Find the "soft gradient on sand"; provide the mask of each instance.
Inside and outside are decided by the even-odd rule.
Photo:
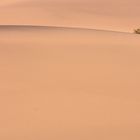
[[[87,1],[41,0],[39,1],[11,0],[0,1],[0,140],[140,140],[140,46],[140,35],[129,33],[132,28],[139,23],[139,15],[138,0],[118,1],[103,0]],[[99,28],[104,30],[97,30]],[[122,32],[116,32],[117,30]]]
[[[22,24],[31,25],[37,24],[36,25],[59,26],[87,27],[90,28],[101,29],[132,32],[134,28],[138,28],[140,23],[140,16],[139,18],[140,12],[140,1],[138,0],[83,0],[7,0],[3,0],[3,2],[0,2],[0,24],[14,24],[19,25],[17,24],[24,25]]]
[[[71,139],[78,140],[94,140],[92,139],[100,140],[104,139],[109,140],[133,140],[131,139],[138,140],[140,137],[139,128],[140,130],[140,94],[140,89],[139,85],[140,81],[140,66],[139,62],[140,58],[140,50],[139,46],[140,40],[140,36],[132,34],[82,29],[49,27],[40,27],[34,26],[30,27],[22,26],[1,26],[0,29],[0,83],[0,108],[1,112],[0,121],[0,139],[5,140],[36,140],[40,139],[59,140]]]

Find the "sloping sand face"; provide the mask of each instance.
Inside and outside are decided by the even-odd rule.
[[[68,28],[46,27],[40,27],[34,26],[30,27],[24,26],[1,26],[0,29],[0,108],[1,112],[0,119],[0,139],[5,140],[36,140],[40,139],[44,140],[48,139],[49,140],[94,140],[92,139],[101,140],[103,139],[108,140],[138,140],[140,137],[139,128],[140,130],[140,85],[139,87],[140,79],[140,50],[139,46],[140,42],[140,36],[131,34],[83,29]]]
[[[138,28],[139,28],[140,19],[139,17],[140,11],[139,4],[140,6],[140,1],[138,0],[119,0],[115,1],[109,0],[93,0],[95,1],[89,0],[54,0],[27,0],[29,1],[23,0],[9,0],[1,2],[0,3],[0,20],[1,18],[0,24],[17,25],[24,25],[22,24],[31,25],[63,26],[70,27],[68,26],[79,27],[85,27],[97,29],[102,29],[111,30],[122,31],[133,32],[133,29]]]
[[[140,85],[140,36],[133,34],[101,30],[92,30],[89,28],[112,30],[128,32],[132,32],[134,28],[138,28],[140,21],[139,15],[140,11],[140,0],[119,0],[115,1],[109,0],[95,0],[97,1],[87,0],[6,0],[0,0],[0,26],[0,43],[0,140],[79,140],[140,140]],[[79,27],[77,28],[63,28],[66,27]],[[30,26],[22,26],[24,25],[32,25]],[[52,26],[62,26],[60,27],[54,27]]]

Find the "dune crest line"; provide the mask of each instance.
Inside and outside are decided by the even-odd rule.
[[[23,29],[21,28],[28,29],[32,29],[30,28],[39,29],[58,29],[73,30],[81,30],[96,31],[111,32],[118,33],[129,34],[133,34],[129,32],[123,32],[110,30],[100,29],[95,29],[83,27],[69,27],[65,26],[67,27],[63,26],[52,26],[38,25],[0,25],[0,29],[16,29],[14,28],[19,29]]]

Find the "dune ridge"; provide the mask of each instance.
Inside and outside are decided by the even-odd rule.
[[[40,29],[44,30],[48,29],[47,30],[51,29],[60,30],[58,29],[63,30],[61,29],[66,30],[83,30],[87,31],[85,30],[90,31],[106,32],[118,33],[127,34],[133,34],[129,32],[124,32],[111,30],[97,29],[88,28],[84,27],[75,27],[61,26],[47,26],[43,25],[45,26],[41,25],[22,25],[18,24],[20,25],[0,25],[0,29],[2,30],[3,29],[11,30],[10,29],[14,30],[15,28],[15,30],[18,29],[23,29],[23,30],[27,29],[31,30],[29,29]]]

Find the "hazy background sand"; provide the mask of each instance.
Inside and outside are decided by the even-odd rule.
[[[126,31],[133,32],[133,29],[139,27],[140,19],[139,17],[140,13],[140,7],[139,9],[140,1],[138,0],[116,0],[118,1],[112,0],[58,0],[8,0],[4,0],[0,2],[0,20],[1,18],[0,24],[19,24],[23,25],[24,24],[37,25],[64,26],[68,26],[85,27],[99,29],[105,29],[109,30]]]
[[[1,112],[0,121],[0,139],[5,140],[36,140],[40,139],[43,140],[47,139],[52,140],[72,140],[94,140],[92,139],[100,140],[104,139],[109,140],[139,140],[140,136],[139,130],[140,128],[140,89],[139,85],[140,81],[140,66],[139,62],[140,58],[140,50],[139,46],[140,42],[140,36],[131,34],[93,30],[50,27],[42,27],[10,26],[1,26],[0,29],[0,108]]]

